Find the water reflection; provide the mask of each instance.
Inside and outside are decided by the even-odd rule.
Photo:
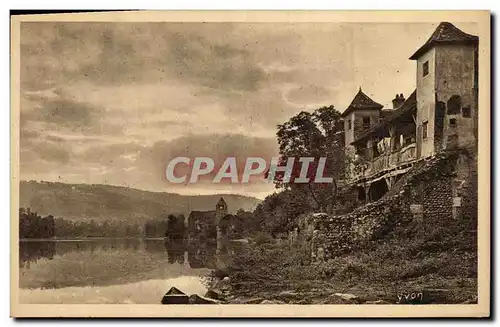
[[[230,254],[228,243],[218,247],[215,242],[189,242],[185,240],[144,239],[91,239],[93,240],[55,241],[20,241],[20,288],[31,288],[53,289],[74,286],[99,286],[123,284],[155,279],[175,278],[181,276],[206,276],[210,269],[220,268],[226,264]]]
[[[142,251],[150,254],[167,253],[168,263],[184,263],[186,253],[188,265],[192,268],[216,268],[216,254],[229,254],[229,243],[226,241],[221,242],[217,245],[211,242],[199,243],[189,243],[185,240],[165,240],[119,239],[94,239],[96,240],[54,241],[23,241],[19,243],[20,257],[20,267],[28,266],[42,258],[53,260],[55,255],[62,256],[75,252],[87,252],[91,254],[108,251]]]

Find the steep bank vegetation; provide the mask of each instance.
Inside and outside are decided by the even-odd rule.
[[[310,253],[304,248],[291,246],[286,242],[280,242],[268,236],[261,236],[243,251],[235,253],[232,266],[226,269],[230,278],[233,296],[237,298],[248,298],[259,297],[296,303],[331,303],[332,299],[330,295],[337,292],[353,294],[365,300],[382,300],[392,303],[398,302],[398,294],[409,292],[433,292],[438,295],[431,300],[437,303],[461,303],[465,301],[475,301],[477,293],[477,238],[475,219],[463,217],[452,221],[442,221],[432,225],[426,225],[420,222],[414,222],[396,229],[362,249],[319,263],[310,263]],[[284,299],[291,291],[298,294],[295,299]]]

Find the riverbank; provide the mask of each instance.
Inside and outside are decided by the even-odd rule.
[[[439,233],[439,245],[431,239],[438,234],[422,237],[418,243],[414,239],[394,237],[375,242],[372,246],[335,259],[317,263],[310,263],[308,250],[264,237],[250,243],[242,251],[234,252],[231,266],[213,272],[210,285],[211,295],[224,303],[307,304],[391,304],[402,303],[442,304],[477,303],[477,253],[470,240],[458,235]]]

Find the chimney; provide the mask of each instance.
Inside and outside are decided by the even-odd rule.
[[[397,109],[401,107],[405,101],[405,99],[402,93],[400,95],[396,94],[395,98],[392,101],[393,105],[393,109]]]

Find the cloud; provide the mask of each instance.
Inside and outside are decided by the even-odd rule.
[[[136,157],[144,147],[136,143],[118,143],[116,144],[112,144],[105,146],[96,146],[88,148],[79,155],[79,159],[83,162],[94,164],[100,164],[105,166],[107,165],[111,167],[121,163],[127,166],[134,163]]]
[[[31,92],[23,93],[21,99],[20,121],[22,134],[26,136],[26,133],[42,133],[45,137],[56,131],[64,134],[68,134],[70,138],[80,135],[93,136],[111,134],[116,135],[122,133],[122,126],[111,121],[107,121],[107,114],[105,108],[87,102],[76,99],[63,90],[59,89],[53,90],[45,90],[37,92]],[[52,140],[55,140],[56,136],[52,136]],[[57,136],[60,140],[62,136]]]
[[[266,76],[263,70],[254,62],[248,51],[233,47],[227,44],[221,45],[212,43],[207,39],[203,37],[194,37],[181,33],[174,33],[169,37],[170,45],[167,57],[170,63],[175,63],[175,65],[169,65],[173,73],[180,78],[187,78],[192,81],[201,83],[201,84],[210,88],[221,89],[230,89],[254,91],[258,89],[261,81],[265,80]]]
[[[83,150],[76,150],[67,142],[40,140],[31,139],[22,147],[21,158],[25,179],[37,179],[40,174],[63,181],[83,183],[107,183],[160,191],[180,192],[190,194],[205,194],[210,190],[221,192],[226,192],[231,190],[236,193],[251,194],[255,193],[261,196],[262,192],[271,192],[275,187],[263,179],[262,176],[251,179],[250,183],[241,185],[231,184],[229,179],[223,179],[220,184],[211,183],[221,165],[227,157],[236,157],[238,174],[241,179],[247,157],[263,157],[268,163],[272,157],[277,155],[277,147],[275,139],[254,137],[237,134],[205,134],[183,136],[170,141],[159,141],[149,146],[133,143],[121,143],[105,145],[98,144],[89,146]],[[180,156],[189,158],[200,157],[209,157],[214,160],[216,168],[208,175],[202,178],[195,184],[174,184],[165,179],[165,170],[170,160]],[[180,165],[176,173],[185,174],[189,177],[191,172],[190,167]]]
[[[58,142],[59,140],[44,136],[41,132],[20,129],[20,155],[21,171],[43,170],[43,166],[52,166],[56,170],[58,166],[69,164],[72,159],[72,150],[70,144]]]
[[[239,134],[204,134],[202,135],[193,135],[185,136],[169,141],[161,141],[157,142],[150,147],[142,149],[138,157],[138,166],[142,169],[147,169],[156,173],[158,180],[166,181],[165,176],[165,170],[169,162],[173,159],[179,157],[186,157],[190,158],[201,157],[208,157],[214,160],[216,169],[206,176],[205,180],[212,180],[227,157],[236,157],[237,169],[240,176],[241,176],[247,157],[259,157],[264,158],[269,162],[270,158],[277,155],[277,145],[275,139],[269,138],[265,138],[251,137]],[[179,173],[190,174],[190,167],[184,167],[184,170]]]
[[[48,87],[49,81],[60,82],[65,81],[71,83],[77,79],[107,85],[160,81],[174,78],[216,89],[257,90],[260,84],[266,77],[265,73],[253,59],[249,51],[226,44],[221,44],[212,38],[207,38],[203,32],[203,24],[192,24],[158,23],[125,23],[121,24],[91,23],[39,23],[30,22],[22,24],[23,42],[21,48],[21,57],[24,64],[21,74],[23,85],[27,88]],[[217,29],[221,34],[228,25],[220,24]]]
[[[298,104],[305,105],[327,102],[332,100],[334,93],[330,90],[324,87],[312,84],[310,85],[303,85],[297,88],[294,88],[288,91],[287,96],[288,101]]]
[[[185,193],[233,190],[245,194],[259,194],[272,190],[272,185],[257,183],[241,186],[203,182],[194,186],[170,185],[163,179],[165,166],[174,156],[211,156],[219,166],[226,157],[271,156],[277,153],[275,136],[276,126],[302,110],[312,110],[324,105],[334,105],[340,112],[347,107],[360,86],[377,102],[389,105],[395,93],[409,94],[415,88],[415,64],[407,59],[428,37],[435,27],[431,24],[273,23],[205,23],[25,22],[21,24],[21,107],[20,117],[21,177],[71,182],[106,183],[158,190],[176,190]],[[466,32],[475,34],[474,24],[457,24]]]

